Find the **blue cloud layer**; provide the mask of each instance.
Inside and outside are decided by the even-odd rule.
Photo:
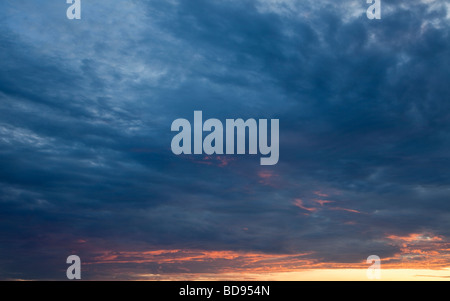
[[[0,171],[0,278],[60,278],[68,254],[75,251],[87,258],[94,256],[96,248],[137,251],[158,248],[184,248],[214,250],[242,250],[275,253],[312,252],[312,257],[323,262],[360,262],[373,253],[387,258],[400,250],[383,240],[388,234],[403,235],[426,232],[448,238],[450,234],[449,172],[450,50],[448,5],[439,1],[409,1],[405,4],[384,0],[382,20],[367,20],[364,1],[173,1],[126,1],[93,2],[83,1],[82,21],[66,20],[64,1],[22,1],[0,3]],[[205,118],[278,118],[280,122],[280,162],[274,167],[259,167],[258,158],[238,155],[223,164],[222,159],[172,155],[170,124],[175,118],[193,118],[193,110],[202,110]],[[74,243],[80,239],[93,245],[84,250]],[[294,205],[299,198],[306,208],[317,208],[311,212]],[[321,207],[315,200],[330,200]]]

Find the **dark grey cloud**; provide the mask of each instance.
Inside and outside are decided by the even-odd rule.
[[[367,20],[364,1],[228,1],[145,1],[83,2],[83,17],[79,22],[65,19],[66,5],[42,0],[39,5],[26,0],[0,4],[0,232],[0,278],[48,279],[65,277],[65,257],[75,252],[88,262],[106,250],[124,252],[163,249],[223,250],[277,254],[309,253],[309,259],[321,262],[358,263],[373,254],[388,258],[400,253],[400,246],[385,238],[390,235],[407,236],[412,233],[428,233],[449,241],[449,106],[450,50],[448,5],[437,1],[409,1],[407,5],[384,0],[382,20]],[[175,156],[170,150],[170,123],[177,118],[193,119],[193,110],[202,110],[205,118],[280,118],[280,162],[272,167],[260,167],[258,158],[246,156],[227,157]],[[92,265],[86,277],[106,274],[101,266]],[[196,269],[209,272],[228,262]],[[144,267],[156,273],[161,265],[150,263]],[[112,270],[120,272],[120,263]]]

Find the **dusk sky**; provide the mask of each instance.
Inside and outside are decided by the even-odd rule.
[[[381,20],[366,18],[367,0],[225,0],[81,1],[81,20],[68,20],[66,0],[17,0],[0,2],[0,280],[66,280],[67,256],[78,255],[82,263],[82,280],[191,280],[208,279],[321,280],[350,278],[366,280],[367,256],[380,256],[382,268],[392,280],[415,279],[450,279],[450,2],[446,0],[381,0]],[[279,119],[279,162],[274,165],[260,165],[260,155],[175,155],[171,149],[171,123],[180,117],[192,121],[196,110],[203,111],[203,119]]]

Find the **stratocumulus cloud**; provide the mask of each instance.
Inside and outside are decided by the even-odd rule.
[[[205,273],[242,271],[241,266],[251,271],[273,271],[277,265],[285,270],[313,267],[359,267],[369,255],[376,254],[391,264],[449,267],[450,207],[450,118],[450,67],[449,7],[442,1],[408,1],[407,5],[384,0],[382,20],[367,20],[365,1],[235,1],[84,1],[82,20],[66,20],[66,1],[16,1],[0,2],[0,279],[59,279],[65,276],[66,256],[77,253],[87,265],[86,279],[120,277],[123,268],[128,274]],[[259,166],[259,156],[175,156],[171,151],[171,122],[198,110],[217,119],[280,119],[280,158],[275,166]]]

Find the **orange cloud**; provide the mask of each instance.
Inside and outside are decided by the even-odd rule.
[[[369,254],[363,254],[353,262],[324,262],[313,252],[308,252],[289,254],[271,254],[248,251],[183,249],[157,249],[138,251],[111,251],[92,248],[97,255],[83,261],[86,266],[86,272],[96,272],[96,279],[112,279],[112,275],[118,275],[119,279],[149,280],[147,279],[171,280],[175,279],[184,280],[189,279],[194,280],[207,279],[214,280],[227,278],[236,280],[251,279],[270,279],[271,275],[280,273],[288,277],[294,273],[307,273],[319,274],[326,270],[333,275],[339,275],[339,271],[335,273],[329,271],[336,270],[344,271],[351,269],[357,271],[367,269],[366,259]],[[388,257],[381,258],[382,270],[422,270],[420,274],[427,271],[440,271],[450,267],[450,243],[445,237],[428,233],[412,233],[405,235],[389,234],[383,235],[386,245],[398,246],[398,253]],[[296,199],[295,204],[304,210],[311,212],[316,208],[305,207],[301,199]]]
[[[359,214],[362,212],[352,209],[345,208],[339,207],[331,207],[328,209],[333,210],[345,211],[353,213],[359,213]]]
[[[323,200],[315,200],[313,201],[321,205],[322,206],[325,204],[332,203],[335,201]]]
[[[275,187],[275,188],[278,187],[280,181],[276,182],[278,175],[271,171],[268,170],[258,171],[257,176],[260,178],[259,183],[265,185]]]
[[[234,161],[235,159],[230,157],[222,156],[204,156],[199,160],[195,160],[192,158],[190,158],[193,162],[201,164],[213,166],[224,167],[230,164],[230,162]]]
[[[329,195],[325,193],[318,191],[316,191],[313,193],[321,197],[328,197]]]
[[[395,245],[400,247],[400,253],[388,263],[394,266],[412,266],[415,268],[432,268],[430,269],[442,268],[450,266],[450,251],[449,253],[450,242],[446,241],[443,237],[434,235],[429,233],[411,233],[404,236],[400,236],[391,234],[386,236],[386,237],[391,245]]]
[[[273,177],[273,173],[270,171],[260,171],[259,173],[258,171],[258,176],[263,179],[269,179]]]
[[[414,233],[412,233],[406,236],[402,236],[390,235],[386,237],[389,239],[399,241],[409,242],[428,241],[442,241],[442,238],[437,236],[431,236],[424,234]]]
[[[363,271],[360,277],[365,277],[364,271],[368,266],[365,255],[354,263],[322,262],[311,252],[291,254],[270,254],[246,251],[215,250],[177,249],[162,249],[139,252],[135,251],[103,251],[91,261],[85,261],[86,267],[90,271],[98,270],[104,274],[98,278],[108,279],[112,275],[118,275],[123,279],[146,280],[216,280],[220,279],[251,280],[255,276],[254,280],[268,278],[277,273],[287,276],[291,273],[319,273],[332,270],[343,271],[331,274],[338,275],[348,270]],[[450,267],[450,260],[447,242],[445,248],[439,249],[432,245],[421,248],[403,249],[400,253],[388,258],[381,258],[382,264],[382,269],[401,270],[407,269],[440,270]],[[439,240],[419,240],[423,243],[425,241],[429,244],[444,242]],[[418,237],[413,235],[403,236],[407,240],[411,237]],[[392,238],[396,236],[388,235]]]
[[[180,249],[169,250],[157,250],[141,252],[127,251],[119,252],[105,251],[101,254],[90,261],[85,263],[86,265],[129,264],[142,264],[149,263],[156,264],[183,272],[195,272],[206,268],[221,273],[241,271],[257,271],[261,272],[278,271],[288,271],[294,267],[309,266],[313,264],[315,260],[304,257],[313,253],[279,254],[269,254],[239,251],[219,251]]]
[[[304,210],[311,212],[314,212],[318,209],[313,207],[308,207],[304,206],[303,201],[300,199],[294,199],[296,200],[292,203],[296,206]]]

